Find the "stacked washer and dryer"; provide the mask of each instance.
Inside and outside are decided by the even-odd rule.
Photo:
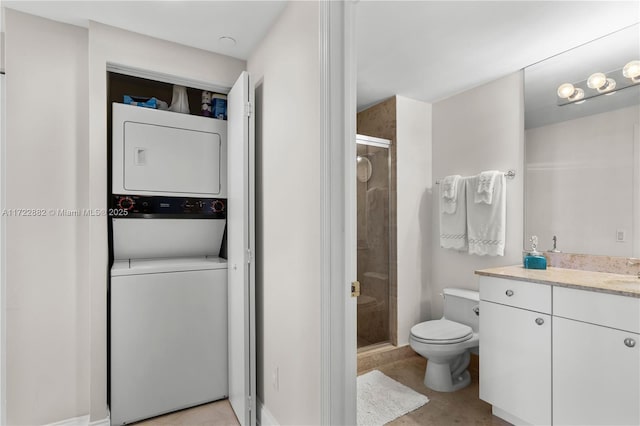
[[[110,408],[112,425],[125,424],[184,408],[228,397],[227,261],[220,256],[226,224],[226,121],[114,103],[112,111],[112,246],[113,262],[109,289],[110,339]]]

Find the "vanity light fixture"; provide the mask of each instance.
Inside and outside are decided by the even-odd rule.
[[[633,86],[640,85],[640,60],[632,60],[623,67],[606,73],[600,72],[593,73],[585,80],[575,83],[564,83],[559,86],[557,90],[557,106],[563,106],[569,104],[581,104],[590,98],[602,95],[611,95],[622,89]]]
[[[640,60],[634,60],[627,63],[623,68],[622,72],[624,77],[628,78],[634,82],[640,82]]]

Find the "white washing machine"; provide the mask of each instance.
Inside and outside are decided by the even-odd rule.
[[[112,178],[112,209],[117,215],[111,219],[113,263],[109,290],[110,358],[110,416],[112,425],[127,424],[177,410],[224,398],[229,395],[228,370],[227,261],[219,256],[226,223],[226,122],[208,118],[113,104]]]
[[[111,421],[113,425],[125,424],[181,409],[228,397],[227,261],[217,256],[224,232],[224,221],[219,219],[113,219],[114,249],[115,260],[111,270],[110,297],[110,398]],[[140,258],[146,254],[155,258]]]
[[[228,397],[227,339],[227,263],[219,258],[184,258],[122,261],[114,262],[111,275],[111,423],[120,425]]]

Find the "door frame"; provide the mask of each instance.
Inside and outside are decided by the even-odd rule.
[[[6,319],[6,252],[5,248],[6,224],[6,219],[5,215],[1,215],[0,220],[0,424],[6,424]],[[6,78],[4,68],[4,58],[2,58],[2,64],[3,68],[0,71],[0,210],[4,211],[6,204],[6,183],[5,179],[6,149],[6,139],[5,135],[6,129]]]
[[[341,2],[319,1],[320,26],[321,154],[321,332],[321,424],[356,425],[356,299],[351,297],[351,282],[356,280],[356,187],[355,162],[356,148],[355,139],[356,97],[355,0]]]

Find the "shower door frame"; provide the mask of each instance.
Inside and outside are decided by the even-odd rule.
[[[396,345],[397,336],[391,331],[397,328],[397,310],[391,310],[392,301],[391,296],[392,276],[391,271],[393,254],[391,249],[392,235],[392,228],[391,224],[392,214],[392,182],[392,154],[391,156],[392,140],[360,134],[356,134],[356,145],[363,145],[387,149],[387,183],[388,187],[387,204],[388,213],[387,224],[387,244],[388,248],[387,265],[387,298],[388,308],[387,312],[388,318],[388,328],[387,332],[388,336],[387,340],[370,344],[361,348],[357,346],[357,330],[356,333],[356,344],[357,352],[382,345],[387,344]],[[356,275],[358,267],[358,256],[356,252]],[[357,198],[357,183],[355,194]],[[358,221],[356,217],[356,230]],[[394,317],[391,312],[396,312]],[[356,147],[356,158],[358,157]],[[357,305],[356,307],[356,316],[357,314]]]

